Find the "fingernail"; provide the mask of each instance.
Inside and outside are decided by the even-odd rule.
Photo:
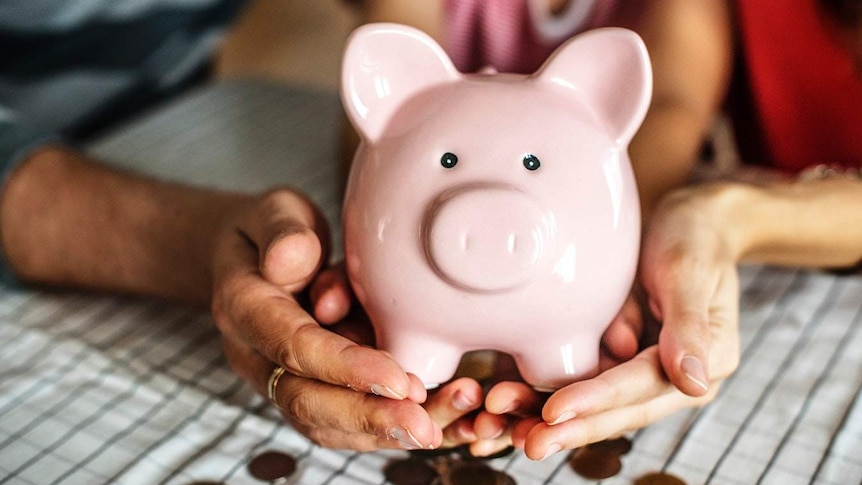
[[[493,435],[490,436],[485,439],[489,440],[495,440],[501,437],[505,431],[505,430],[506,429],[501,427],[496,430]]]
[[[558,452],[562,449],[560,445],[556,443],[552,443],[548,448],[542,460],[546,459],[552,455],[557,453]]]
[[[391,389],[390,387],[384,384],[373,384],[369,387],[372,393],[378,396],[386,397],[392,399],[401,400],[405,399],[406,396],[400,394]]]
[[[469,396],[459,390],[454,395],[452,400],[452,404],[455,409],[461,411],[465,411],[473,408],[477,403]]]
[[[691,381],[706,392],[708,390],[707,379],[702,363],[699,359],[693,356],[687,355],[681,361],[681,369],[684,375]]]
[[[476,441],[477,437],[472,427],[468,424],[463,422],[458,426],[457,431],[460,437],[466,441],[471,442]]]
[[[550,425],[555,425],[569,420],[574,418],[576,415],[576,413],[572,411],[567,411],[563,413],[557,418],[557,419],[550,423]]]
[[[519,409],[521,404],[520,401],[516,400],[512,402],[502,411],[498,414],[508,414]]]
[[[424,447],[409,430],[405,428],[393,428],[389,434],[391,438],[398,441],[404,449],[409,450],[421,449]]]

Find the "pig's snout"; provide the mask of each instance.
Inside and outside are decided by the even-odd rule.
[[[468,290],[483,292],[501,291],[519,286],[529,280],[535,273],[550,245],[554,234],[553,220],[532,197],[512,187],[496,185],[472,185],[445,192],[433,202],[427,211],[422,230],[426,255],[431,265],[440,276],[450,283]]]

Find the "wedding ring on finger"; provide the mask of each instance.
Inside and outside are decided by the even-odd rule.
[[[272,371],[269,377],[267,388],[267,396],[269,401],[275,406],[279,408],[280,407],[276,399],[277,395],[277,388],[278,382],[280,378],[285,371],[285,367],[277,366]]]

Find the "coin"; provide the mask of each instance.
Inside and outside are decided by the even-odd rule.
[[[277,451],[266,451],[256,456],[249,462],[247,467],[250,474],[257,479],[264,481],[272,481],[292,475],[296,469],[296,461],[294,457],[288,454]]]
[[[461,455],[464,453],[461,446],[457,447],[439,448],[427,450],[425,449],[410,450],[409,453],[412,457],[430,459],[440,457],[448,457],[457,454]]]
[[[387,480],[395,485],[431,485],[439,475],[436,470],[423,459],[412,455],[410,458],[390,461],[384,468],[384,475]]]
[[[632,443],[628,438],[620,437],[620,438],[602,441],[588,445],[589,448],[607,450],[610,452],[620,455],[624,455],[630,451],[632,447]]]
[[[618,474],[622,468],[622,464],[620,460],[620,454],[607,449],[587,447],[583,447],[573,451],[570,456],[569,461],[570,467],[579,475],[588,479],[598,480],[612,477]]]
[[[442,482],[451,485],[514,485],[515,483],[513,479],[504,473],[495,470],[480,462],[465,462],[459,466],[453,467],[446,478],[448,479]]]
[[[597,442],[575,450],[570,454],[569,465],[578,474],[586,478],[599,480],[612,477],[618,474],[622,467],[620,457],[630,451],[632,446],[631,441],[624,437]]]
[[[658,472],[645,475],[637,479],[634,483],[636,485],[686,485],[684,481],[677,477],[663,472]]]

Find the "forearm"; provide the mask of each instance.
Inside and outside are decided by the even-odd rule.
[[[734,242],[737,260],[784,265],[815,267],[849,267],[862,261],[862,181],[842,178],[809,182],[777,183],[765,186],[752,186],[740,184],[725,184],[711,193],[698,188],[717,210],[719,225],[718,230],[726,229],[728,238]]]
[[[746,205],[752,214],[745,216],[760,227],[750,241],[744,257],[748,260],[790,265],[825,267],[846,267],[862,262],[862,181],[840,178],[809,182],[776,184],[761,188],[759,194],[753,195],[759,200]],[[747,210],[742,206],[738,210]]]
[[[630,147],[630,153],[639,188],[644,216],[646,220],[659,199],[668,192],[687,183],[703,142],[722,104],[729,82],[732,65],[733,48],[731,31],[732,17],[726,0],[705,0],[694,2],[687,0],[651,0],[642,17],[634,27],[646,43],[653,68],[654,88],[651,106],[642,126]]]
[[[43,284],[142,294],[200,303],[208,301],[211,293],[212,277],[209,263],[220,224],[228,208],[244,202],[245,196],[183,186],[120,172],[97,164],[72,151],[48,148],[36,152],[13,173],[4,188],[0,208],[0,227],[3,247],[10,266],[22,280]]]
[[[669,100],[665,102],[653,102],[649,114],[632,143],[629,150],[638,185],[642,214],[645,221],[650,216],[659,200],[666,194],[688,183],[703,139],[702,133],[706,130],[707,120],[704,116],[692,113],[683,105]]]
[[[383,22],[393,22],[408,25],[422,30],[437,41],[441,43],[443,31],[442,25],[443,19],[443,0],[367,0],[363,2],[361,18],[362,23]]]

